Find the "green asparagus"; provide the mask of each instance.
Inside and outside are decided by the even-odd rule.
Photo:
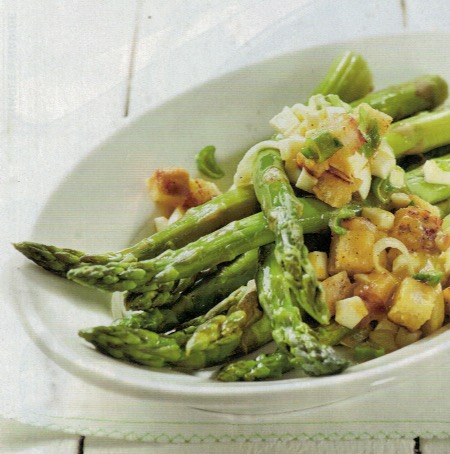
[[[415,114],[421,111],[431,110],[442,104],[446,99],[448,95],[448,87],[446,81],[439,76],[435,75],[425,75],[408,82],[388,87],[385,89],[373,92],[362,98],[350,104],[354,107],[362,103],[367,103],[372,107],[392,117],[395,122]]]
[[[79,335],[92,344],[100,351],[116,358],[158,368],[172,366],[190,369],[200,369],[221,363],[242,349],[239,347],[243,333],[259,319],[263,316],[259,306],[254,283],[250,283],[246,286],[239,288],[206,314],[187,323],[185,328],[169,334],[157,334],[145,329],[123,325],[101,326],[80,331]],[[256,346],[260,346],[256,342],[252,343]]]
[[[172,249],[184,246],[194,240],[227,224],[233,220],[248,216],[258,211],[258,205],[252,187],[241,187],[227,192],[199,206],[189,209],[181,219],[171,225],[166,229],[156,233],[132,246],[121,251],[94,255],[87,255],[83,252],[70,249],[64,249],[31,242],[14,243],[14,247],[38,265],[64,278],[69,270],[76,267],[92,264],[125,263],[153,258],[167,249]]]
[[[66,276],[79,283],[109,291],[125,291],[146,292],[152,290],[160,283],[169,282],[190,277],[206,269],[232,260],[240,254],[272,241],[272,233],[266,229],[266,223],[261,221],[261,212],[246,218],[233,222],[177,250],[169,250],[154,259],[135,262],[125,266],[114,264],[86,266],[73,269]]]
[[[218,372],[216,378],[221,381],[250,381],[281,378],[282,375],[296,368],[295,363],[288,354],[279,350],[272,353],[258,355],[255,359],[243,359],[234,361],[222,367]],[[334,322],[329,325],[324,326],[320,326],[313,331],[321,343],[332,346],[339,344],[341,340],[350,334],[353,331]],[[269,320],[265,317],[258,322],[259,324],[263,320]],[[262,332],[267,331],[263,329]]]
[[[93,265],[78,267],[69,271],[67,277],[81,284],[109,291],[125,291],[144,292],[152,290],[162,283],[187,278],[209,268],[232,260],[239,255],[252,249],[272,242],[274,238],[273,233],[268,227],[264,216],[262,212],[231,223],[177,250],[169,250],[154,259],[135,262],[127,266],[115,264],[99,265]],[[301,218],[304,233],[314,233],[328,228],[328,222],[335,210],[328,205],[312,197],[302,198],[303,212]],[[355,214],[359,212],[359,207],[355,205]]]
[[[83,252],[67,248],[60,248],[53,246],[27,241],[25,242],[15,243],[14,247],[26,257],[44,269],[64,278],[69,270],[79,265],[84,254]]]
[[[257,285],[259,300],[264,311],[271,321],[272,325],[272,337],[281,351],[289,355],[294,365],[301,368],[306,374],[316,376],[339,373],[348,366],[348,363],[337,355],[333,348],[320,342],[309,325],[302,320],[301,310],[293,297],[298,290],[292,283],[290,279],[286,279],[282,269],[276,259],[274,246],[270,244],[267,248],[265,258],[257,275]]]
[[[385,136],[385,140],[392,149],[396,158],[412,154],[421,154],[450,143],[450,108],[446,107],[430,112],[424,112],[392,124]]]
[[[304,243],[301,215],[303,208],[300,200],[295,195],[289,180],[285,172],[283,162],[278,151],[270,148],[259,152],[255,160],[253,181],[256,195],[268,224],[268,228],[275,234],[275,246],[274,253],[285,279],[290,281],[290,285],[295,291],[291,295],[299,306],[321,324],[328,324],[330,315],[325,301],[323,288],[316,278],[316,273],[308,258],[308,251]]]
[[[255,359],[241,360],[236,361],[229,364],[220,369],[216,377],[220,381],[226,382],[247,381],[254,381],[268,379],[277,379],[282,377],[282,375],[296,368],[291,358],[287,353],[278,350],[270,354],[260,354]]]
[[[335,59],[326,75],[313,92],[312,94],[337,94],[344,102],[352,102],[367,95],[373,88],[373,84],[372,75],[366,61],[362,56],[351,51],[346,51]]]
[[[323,80],[311,94],[336,94],[345,102],[350,103],[353,107],[365,102],[378,110],[391,116],[395,122],[425,110],[431,110],[439,106],[448,98],[448,87],[446,81],[438,75],[423,75],[411,81],[398,84],[372,92],[373,79],[366,61],[360,55],[347,51],[335,60]]]
[[[114,326],[101,326],[80,331],[79,335],[92,344],[99,350],[108,355],[118,359],[126,360],[153,367],[162,367],[167,364],[182,359],[182,349],[176,340],[172,338],[159,335],[147,330],[118,325]]]
[[[258,259],[258,249],[253,249],[239,256],[233,261],[222,266],[214,273],[203,278],[190,289],[182,294],[178,300],[170,307],[150,307],[146,305],[134,308],[145,312],[132,313],[120,322],[130,326],[143,328],[158,332],[164,332],[172,329],[191,318],[205,313],[236,289],[245,284],[255,277]]]

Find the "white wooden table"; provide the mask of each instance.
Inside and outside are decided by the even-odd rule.
[[[14,219],[20,219],[19,210],[27,210],[31,219],[36,217],[47,197],[75,163],[95,145],[122,124],[125,118],[136,115],[169,97],[231,68],[227,63],[231,60],[236,67],[248,57],[247,51],[253,44],[255,52],[249,60],[261,58],[263,54],[257,44],[261,32],[270,25],[284,20],[308,2],[304,0],[227,0],[189,0],[124,0],[102,1],[78,0],[67,2],[52,0],[39,1],[7,0],[0,7],[3,50],[3,66],[1,83],[0,124],[1,144],[0,165],[4,187],[8,189],[8,199],[1,201],[3,209]],[[10,453],[128,453],[153,452],[158,453],[191,452],[253,452],[254,446],[209,445],[197,446],[152,445],[67,434],[32,427],[7,419],[0,419],[0,451]],[[403,439],[338,442],[329,441],[317,442],[314,452],[370,452],[435,454],[450,452],[450,440],[422,440],[411,438]],[[427,13],[420,0],[406,0],[398,2],[374,1],[373,8],[392,8],[389,19],[394,27],[419,27]],[[257,447],[258,452],[306,452],[303,443],[278,444]],[[374,24],[374,29],[366,30],[363,24],[355,24],[356,34],[382,31],[387,24]],[[31,226],[17,224],[17,232],[25,239]],[[447,3],[436,1],[434,6],[448,8]],[[345,38],[346,30],[335,31],[340,37]]]

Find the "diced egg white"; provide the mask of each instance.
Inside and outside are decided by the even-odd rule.
[[[389,177],[390,184],[395,188],[401,188],[405,186],[405,174],[404,170],[400,167],[399,166],[395,166],[395,168],[390,172]]]
[[[375,152],[369,159],[371,174],[381,178],[386,179],[394,169],[396,165],[396,161],[395,156],[390,146],[385,142],[387,141],[382,140],[380,145]]]
[[[362,200],[366,199],[370,191],[371,185],[371,175],[369,167],[365,167],[360,173],[358,177],[362,182],[361,186],[358,188],[358,192]]]
[[[353,171],[353,176],[361,181],[361,185],[357,191],[362,200],[366,199],[370,191],[372,178],[370,167],[368,163],[366,158],[358,153],[356,153],[352,156],[362,156],[366,161],[366,165],[360,168],[356,167],[354,173]],[[359,165],[362,164],[362,160],[358,158],[355,162]]]
[[[273,117],[270,121],[270,125],[277,131],[281,133],[286,136],[288,136],[296,132],[300,125],[300,121],[289,107],[284,107],[282,111]]]
[[[446,171],[441,168],[435,161],[427,160],[424,164],[423,168],[424,176],[424,180],[429,183],[436,184],[450,185],[450,171]]]
[[[343,299],[336,302],[336,311],[335,320],[341,325],[351,329],[355,327],[364,317],[368,315],[368,310],[363,300],[358,296],[354,296],[347,298]]]
[[[302,168],[300,174],[300,175],[297,180],[295,186],[300,189],[304,191],[312,193],[313,192],[313,188],[316,184],[318,180],[313,176],[304,168]]]

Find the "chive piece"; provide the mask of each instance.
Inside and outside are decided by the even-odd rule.
[[[203,148],[196,156],[196,161],[198,170],[207,176],[213,179],[218,179],[222,178],[226,173],[220,168],[215,159],[215,152],[216,150],[214,146],[210,145]]]
[[[329,222],[329,226],[332,232],[337,235],[342,235],[347,233],[347,229],[341,226],[341,222],[343,219],[347,219],[355,216],[355,210],[350,206],[345,206],[340,209],[333,215],[331,217]]]
[[[338,150],[342,148],[342,143],[330,133],[327,131],[319,131],[313,135],[306,140],[305,146],[302,150],[302,154],[306,157],[315,160],[320,163],[324,161],[334,155]]]
[[[372,115],[362,106],[359,109],[359,120],[360,118],[359,128],[366,142],[360,149],[359,152],[365,156],[368,157],[372,156],[380,144],[381,139],[379,131],[378,122],[376,118]]]
[[[429,271],[431,272],[421,272],[413,274],[412,277],[417,280],[428,284],[432,286],[435,286],[439,284],[444,274],[443,272],[433,271]]]

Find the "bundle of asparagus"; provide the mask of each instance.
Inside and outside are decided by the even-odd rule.
[[[330,231],[331,224],[344,217],[358,216],[366,206],[391,208],[391,197],[395,192],[416,194],[439,207],[443,216],[450,212],[450,184],[431,184],[424,181],[424,163],[404,173],[401,185],[395,184],[390,175],[374,179],[371,193],[364,199],[356,199],[343,207],[335,207],[308,194],[298,197],[288,176],[278,148],[261,147],[254,156],[251,184],[239,185],[201,205],[190,209],[177,222],[124,250],[93,255],[71,249],[29,242],[15,243],[15,247],[28,258],[50,272],[78,283],[111,292],[124,292],[124,303],[129,312],[111,325],[81,330],[79,334],[99,350],[113,357],[153,367],[173,367],[196,369],[212,366],[251,352],[274,340],[277,351],[248,360],[237,360],[223,367],[216,376],[222,381],[251,380],[279,377],[290,369],[299,368],[310,376],[339,373],[349,365],[331,346],[351,337],[355,330],[332,321],[323,287],[310,260],[304,235]],[[395,121],[388,127],[383,139],[399,163],[403,156],[428,153],[450,143],[450,108],[435,109],[447,98],[447,83],[438,76],[428,76],[373,92],[370,70],[362,56],[347,52],[334,62],[329,72],[314,93],[337,95],[349,109],[367,105]],[[338,141],[323,143],[328,134],[314,136],[307,157],[324,161],[343,145]],[[369,116],[363,132],[364,152],[370,155],[382,144],[379,125]],[[450,154],[425,161],[439,160],[439,165],[450,161]]]

